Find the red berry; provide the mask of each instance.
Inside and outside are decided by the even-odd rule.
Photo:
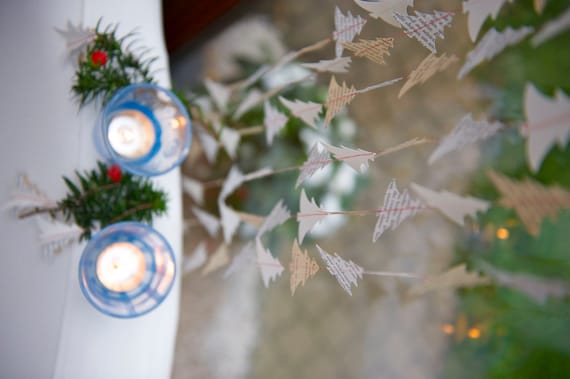
[[[103,51],[99,50],[95,50],[91,55],[91,60],[94,65],[98,66],[102,66],[106,64],[107,60],[107,54]]]
[[[122,172],[120,167],[118,165],[114,164],[108,168],[107,173],[108,177],[112,180],[111,181],[116,183],[120,181],[122,176]]]

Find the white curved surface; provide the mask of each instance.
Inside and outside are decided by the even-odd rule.
[[[74,245],[49,261],[43,260],[37,240],[37,231],[32,220],[18,220],[4,211],[0,216],[0,237],[2,241],[0,273],[0,378],[169,378],[177,326],[180,284],[179,275],[169,296],[157,309],[140,318],[125,320],[105,316],[93,308],[81,294],[78,279],[78,264],[84,244]],[[70,0],[26,1],[3,1],[0,5],[0,47],[3,55],[0,70],[0,113],[2,120],[0,131],[0,203],[4,203],[13,189],[18,173],[25,172],[52,199],[62,199],[66,191],[61,175],[73,176],[74,169],[86,170],[93,168],[97,159],[91,135],[98,109],[91,105],[79,113],[70,93],[74,68],[66,57],[64,40],[54,31],[54,27],[64,27],[68,20],[93,26],[101,16],[104,23],[119,23],[119,35],[137,29],[140,43],[150,48],[159,59],[153,66],[160,85],[169,87],[168,65],[162,34],[161,4],[159,0],[96,0],[74,1]],[[180,178],[177,170],[156,179],[159,186],[168,191],[170,212],[153,225],[172,243],[178,264],[181,256],[181,205]]]

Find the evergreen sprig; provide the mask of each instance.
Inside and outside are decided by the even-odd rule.
[[[121,221],[138,221],[151,224],[154,216],[159,216],[166,212],[167,196],[165,192],[155,189],[148,179],[132,175],[128,173],[123,173],[118,181],[113,181],[108,174],[108,167],[104,164],[98,161],[98,168],[82,174],[76,171],[76,175],[80,184],[75,183],[67,177],[63,178],[69,190],[67,196],[58,203],[57,211],[61,211],[68,222],[72,221],[85,230],[79,239],[90,239],[93,230],[98,227],[103,227]]]
[[[80,107],[94,100],[100,100],[102,104],[106,103],[116,91],[131,84],[144,82],[149,83],[155,83],[150,73],[150,65],[157,59],[156,57],[144,58],[148,50],[141,52],[138,57],[130,51],[136,40],[132,39],[136,34],[132,32],[121,38],[117,37],[117,25],[109,25],[102,30],[99,21],[94,31],[96,36],[92,42],[88,44],[84,51],[79,56],[79,61],[72,88],[73,93],[79,98]],[[92,60],[93,53],[104,53],[107,57],[103,63]]]

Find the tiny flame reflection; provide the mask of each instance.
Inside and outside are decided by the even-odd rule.
[[[505,240],[509,238],[509,230],[503,227],[501,227],[497,229],[496,233],[496,237],[501,240]]]
[[[473,339],[477,339],[480,338],[481,334],[481,330],[478,328],[474,327],[470,329],[469,328],[468,334],[469,338]]]

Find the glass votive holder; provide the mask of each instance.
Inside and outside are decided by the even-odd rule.
[[[177,97],[170,90],[148,83],[141,83],[127,86],[118,91],[106,105],[96,126],[94,136],[97,149],[106,160],[116,163],[124,170],[140,176],[154,176],[163,174],[180,165],[188,153],[191,142],[191,122],[186,109]]]
[[[120,222],[109,226],[94,235],[85,248],[81,257],[79,267],[79,279],[81,290],[89,302],[98,310],[107,315],[122,318],[134,318],[147,313],[159,306],[167,296],[173,284],[176,272],[174,253],[166,239],[154,229],[149,226],[135,222]]]

